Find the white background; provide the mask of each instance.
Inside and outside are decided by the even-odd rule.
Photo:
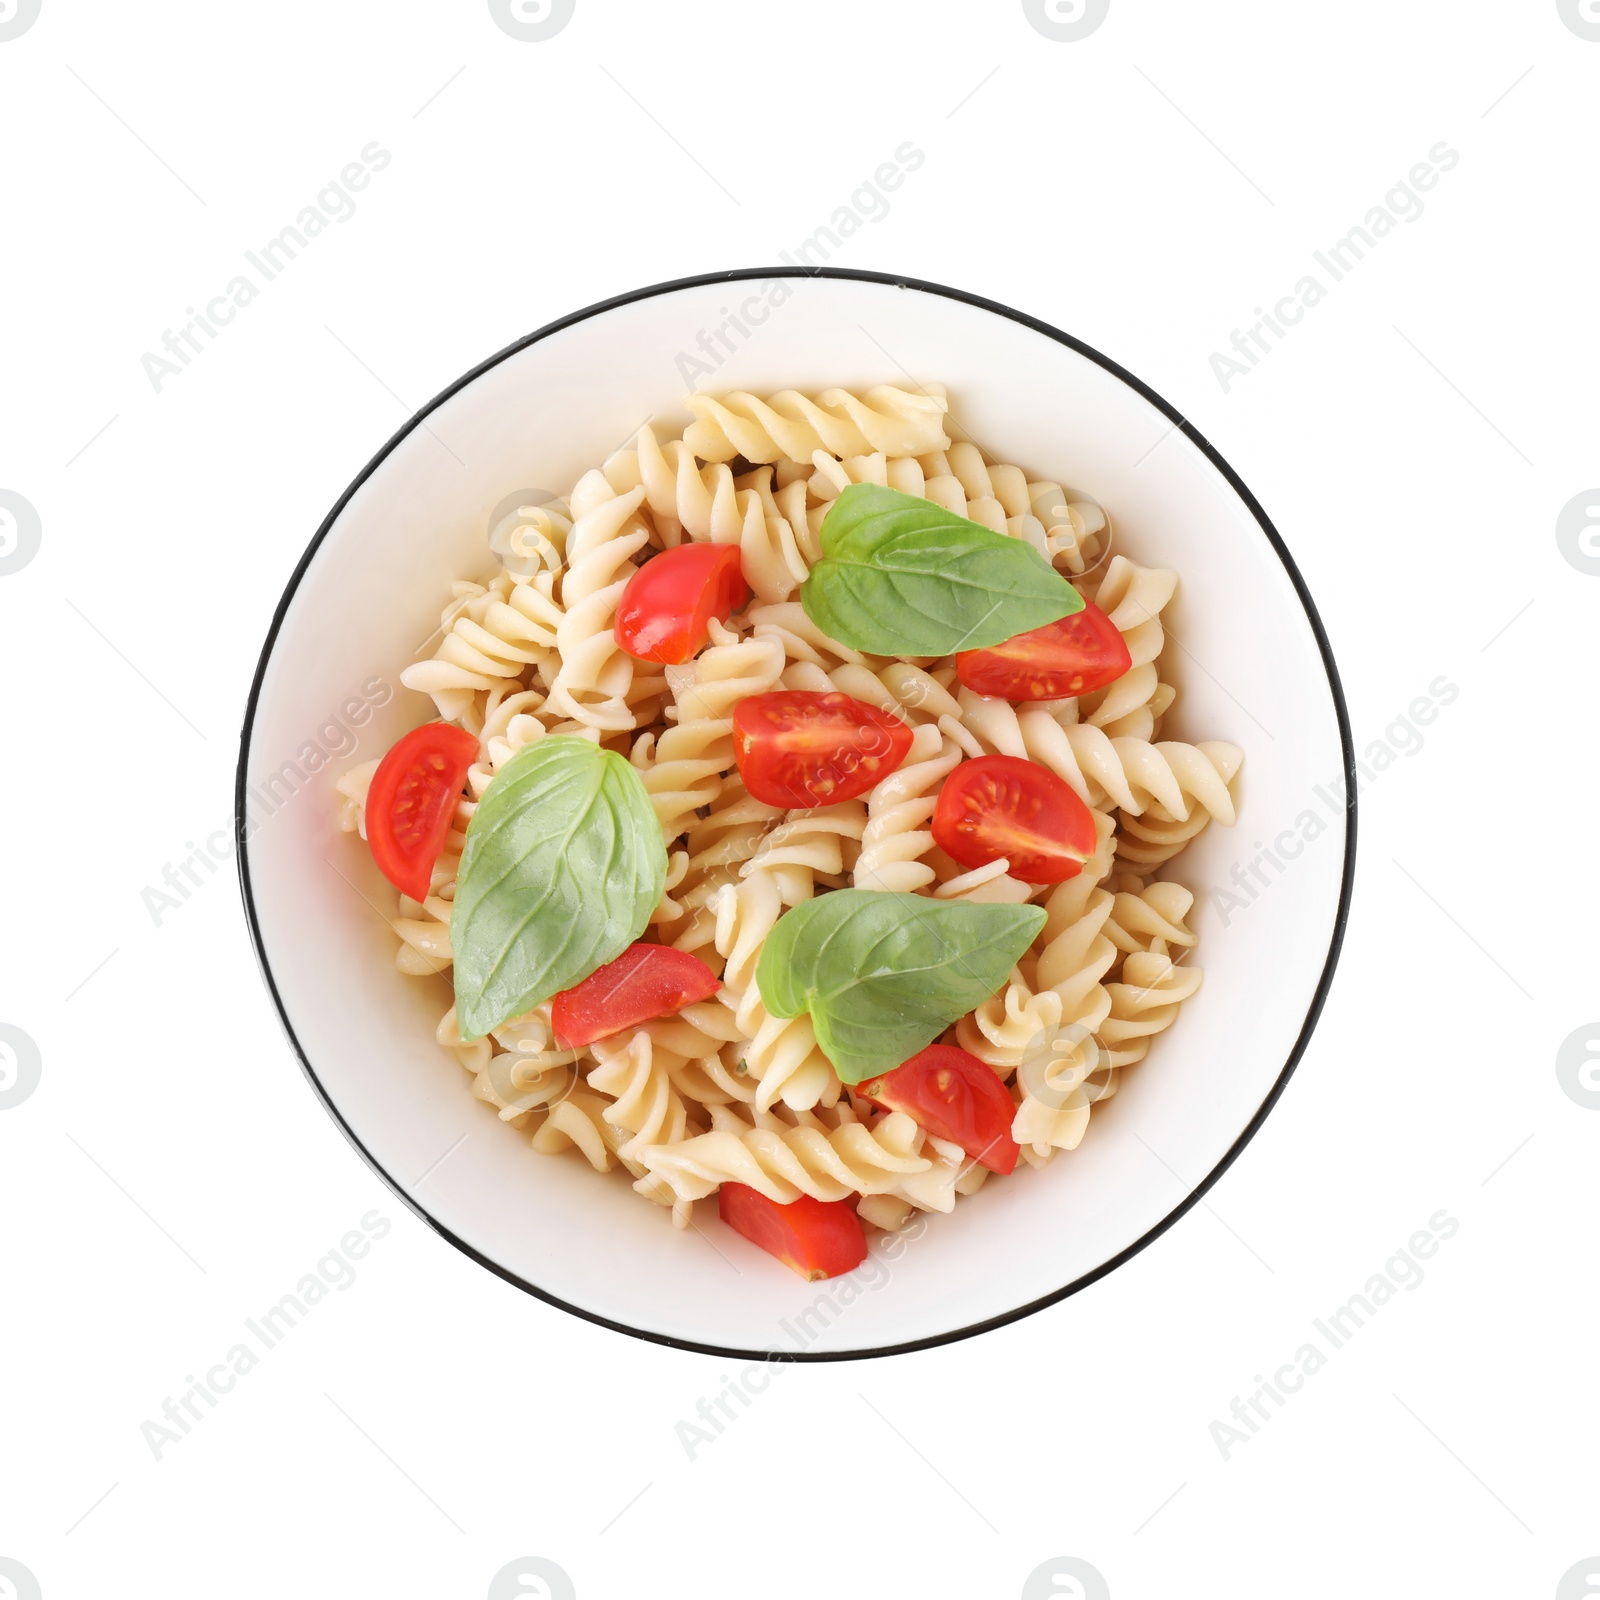
[[[558,38],[515,42],[480,3],[133,7],[45,0],[37,23],[0,47],[4,343],[0,366],[0,484],[38,509],[40,554],[0,581],[0,687],[6,710],[1,1020],[37,1042],[43,1080],[0,1120],[0,1548],[52,1600],[75,1596],[480,1596],[513,1557],[556,1561],[580,1596],[1014,1595],[1052,1557],[1090,1561],[1116,1596],[1556,1595],[1564,1572],[1596,1553],[1594,1165],[1600,1118],[1559,1086],[1557,1046],[1596,1015],[1592,637],[1600,580],[1561,558],[1557,514],[1599,479],[1593,124],[1600,55],[1547,1],[1325,6],[1126,0],[1083,42],[1047,40],[1015,4],[584,0]],[[981,1339],[890,1361],[791,1370],[692,1462],[674,1433],[729,1367],[604,1332],[519,1294],[434,1237],[366,1170],[312,1096],[281,1035],[249,950],[230,863],[157,928],[140,892],[229,817],[238,725],[269,614],[306,541],[350,478],[412,410],[487,354],[553,317],[653,280],[772,261],[817,229],[907,139],[927,162],[832,258],[987,294],[1072,332],[1145,378],[1217,445],[1274,517],[1323,610],[1363,751],[1443,674],[1460,695],[1363,794],[1358,887],[1343,963],[1322,1023],[1278,1110],[1205,1204],[1114,1275],[1057,1307]],[[394,159],[324,235],[158,394],[140,361],[375,139]],[[140,1430],[373,1208],[394,1225],[335,1293],[157,1462]],[[1461,161],[1260,365],[1224,392],[1209,362],[1443,140]],[[1287,1405],[1225,1461],[1210,1429],[1443,1208],[1460,1231]]]

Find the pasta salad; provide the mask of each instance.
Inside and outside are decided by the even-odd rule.
[[[1163,737],[1176,692],[1163,678],[1163,618],[1178,576],[1115,552],[1108,517],[1093,500],[954,439],[944,390],[689,395],[690,425],[664,443],[649,424],[559,501],[516,508],[490,532],[495,571],[453,584],[435,650],[402,672],[403,684],[432,698],[438,716],[338,781],[342,827],[360,835],[396,890],[399,971],[454,985],[436,1039],[471,1076],[472,1091],[544,1155],[571,1152],[601,1173],[618,1168],[680,1227],[714,1194],[722,1221],[811,1279],[849,1271],[865,1257],[867,1228],[889,1230],[1080,1144],[1092,1113],[1199,986],[1189,890],[1161,874],[1208,822],[1234,823],[1238,746]]]

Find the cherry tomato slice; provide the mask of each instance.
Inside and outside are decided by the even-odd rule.
[[[868,1253],[864,1228],[850,1201],[825,1202],[803,1195],[788,1205],[779,1205],[749,1186],[728,1182],[719,1190],[719,1215],[724,1223],[810,1281],[820,1280],[847,1272],[859,1265]]]
[[[711,619],[724,620],[747,602],[749,592],[742,575],[738,545],[693,543],[666,550],[644,563],[627,583],[615,614],[614,634],[619,647],[633,658],[671,664],[686,662],[705,645]]]
[[[1010,876],[1029,883],[1057,883],[1076,876],[1098,844],[1093,814],[1081,798],[1057,775],[1032,761],[995,754],[964,761],[951,772],[941,789],[930,828],[937,844],[959,864],[973,869],[1005,856]]]
[[[469,768],[478,757],[478,738],[450,724],[430,723],[406,733],[382,758],[369,787],[365,810],[368,843],[377,866],[391,883],[415,900],[422,901],[428,893],[433,868],[448,836],[457,802],[462,793]]]
[[[766,804],[796,809],[828,805],[865,794],[900,765],[912,745],[912,730],[899,717],[840,692],[782,690],[740,699],[734,710],[734,750],[737,767],[750,794]]]
[[[1017,1108],[997,1073],[966,1050],[934,1043],[892,1071],[860,1084],[856,1092],[890,1109],[905,1112],[932,1136],[955,1143],[983,1166],[1003,1176],[1014,1171],[1021,1150],[1009,1133]]]
[[[708,999],[720,988],[720,980],[706,964],[689,952],[637,941],[610,963],[603,965],[575,986],[556,995],[552,1005],[552,1026],[561,1044],[575,1049],[652,1019],[673,1015],[689,1004]]]
[[[1126,641],[1104,612],[1087,601],[1081,611],[986,649],[958,652],[955,658],[959,682],[980,694],[1015,701],[1068,698],[1105,687],[1130,670],[1131,658]]]

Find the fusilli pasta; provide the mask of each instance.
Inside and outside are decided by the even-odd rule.
[[[470,1091],[544,1154],[576,1154],[597,1172],[622,1167],[640,1193],[686,1225],[694,1202],[733,1182],[776,1202],[849,1200],[872,1227],[898,1229],[916,1211],[948,1211],[990,1175],[960,1148],[864,1095],[845,1094],[806,1013],[779,1019],[763,1003],[756,971],[764,943],[785,912],[840,887],[1043,907],[1044,926],[1005,984],[943,1036],[993,1071],[1016,1106],[1010,1133],[1032,1167],[1081,1141],[1091,1115],[1200,985],[1190,890],[1154,875],[1211,821],[1231,825],[1242,752],[1233,744],[1162,737],[1176,697],[1163,665],[1177,574],[1115,553],[1108,515],[1091,498],[951,438],[945,391],[884,385],[861,392],[689,395],[682,434],[662,439],[651,425],[577,482],[568,501],[516,507],[490,533],[499,571],[453,584],[433,652],[405,669],[401,680],[479,741],[422,901],[401,894],[393,921],[399,971],[421,978],[449,973],[456,880],[475,808],[516,753],[552,734],[577,735],[630,758],[668,844],[666,882],[643,938],[695,954],[721,982],[716,995],[575,1048],[558,1039],[550,1001],[464,1042],[451,1006],[435,1035],[468,1075]],[[955,659],[869,657],[827,636],[798,596],[820,553],[821,525],[842,492],[864,482],[911,494],[1034,547],[1105,612],[1128,646],[1130,668],[1112,683],[1072,700],[1010,703],[962,687]],[[910,726],[909,753],[858,800],[788,811],[752,797],[738,768],[733,713],[743,699],[777,690],[847,695]],[[1096,847],[1078,875],[1054,886],[1021,881],[1004,857],[968,869],[936,844],[933,821],[943,785],[966,760],[992,754],[1018,757],[1055,773],[1094,813]],[[685,544],[737,545],[750,602],[710,628],[691,660],[664,668],[624,653],[614,627],[620,596],[643,563]],[[338,778],[339,826],[366,839],[374,761]]]
[[[575,518],[567,543],[567,568],[561,582],[562,615],[553,638],[560,662],[550,685],[549,705],[557,714],[598,730],[612,731],[635,728],[637,719],[627,700],[633,684],[633,662],[617,645],[612,626],[617,603],[633,571],[632,558],[650,541],[650,531],[637,514],[645,493],[640,487],[618,496],[600,473],[591,471],[576,485],[571,502]]]
[[[710,643],[691,666],[669,669],[677,720],[662,733],[643,733],[633,748],[633,763],[639,768],[666,837],[671,840],[684,833],[693,814],[714,802],[721,789],[721,775],[734,765],[731,714],[736,703],[747,696],[767,692],[777,680],[783,665],[781,650],[770,641],[757,638],[745,640],[713,620]]]
[[[955,1176],[964,1162],[959,1150],[926,1152],[933,1143],[906,1113],[892,1112],[870,1128],[847,1111],[835,1125],[801,1111],[792,1123],[759,1114],[751,1127],[725,1113],[713,1131],[681,1142],[642,1150],[639,1157],[652,1176],[661,1179],[679,1200],[701,1199],[725,1182],[743,1183],[782,1205],[804,1195],[826,1202],[855,1195],[891,1194],[923,1209],[945,1211],[953,1208]]]
[[[754,464],[774,463],[782,458],[805,463],[819,450],[839,458],[881,451],[894,456],[917,455],[946,448],[950,442],[943,425],[947,406],[943,388],[931,387],[917,394],[884,384],[859,397],[844,389],[828,389],[813,398],[789,389],[765,398],[739,391],[718,398],[694,393],[685,400],[696,419],[684,432],[684,444],[697,457],[713,464],[741,457]]]

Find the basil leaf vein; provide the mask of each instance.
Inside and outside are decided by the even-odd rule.
[[[828,511],[820,532],[822,554],[801,589],[801,603],[808,617],[829,636],[854,649],[880,655],[935,656],[993,645],[1083,609],[1082,597],[1031,545],[949,512],[930,501],[881,486],[864,484],[847,486]]]
[[[468,828],[451,919],[457,1022],[462,1039],[473,1040],[573,985],[618,955],[643,933],[663,891],[667,860],[660,827],[643,783],[628,761],[581,738],[556,734],[524,747],[504,766],[485,792]]]
[[[1043,926],[1046,912],[1040,907],[937,901],[917,894],[840,889],[801,904],[782,916],[766,939],[757,967],[757,983],[767,1011],[782,1018],[809,1012],[818,1043],[842,1081],[853,1084],[896,1067],[937,1038],[946,1027],[996,993]]]

